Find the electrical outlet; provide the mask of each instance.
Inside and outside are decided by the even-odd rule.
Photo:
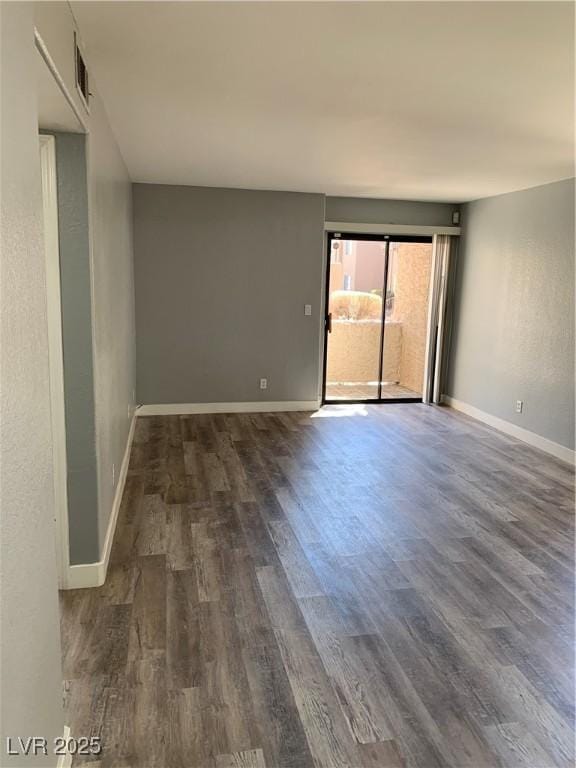
[[[260,389],[262,390],[266,390],[268,382],[267,383],[267,378],[261,378],[260,381]]]
[[[305,304],[304,309],[304,315],[307,316],[311,316],[312,314],[312,305],[310,304]]]
[[[515,409],[516,413],[522,413],[523,409],[523,401],[521,400],[517,400],[516,403]]]

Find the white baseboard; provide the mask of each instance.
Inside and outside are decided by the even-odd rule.
[[[66,750],[67,751],[59,756],[56,768],[71,768],[73,755],[70,751]],[[70,738],[70,729],[68,726],[64,726],[62,738],[66,744]]]
[[[310,401],[279,401],[271,402],[260,401],[256,402],[202,403],[172,404],[152,404],[139,406],[137,410],[137,416],[182,415],[226,413],[286,412],[291,411],[316,411],[320,406],[320,400]]]
[[[576,452],[568,448],[528,430],[498,417],[492,415],[466,403],[446,395],[441,398],[443,403],[502,432],[571,464],[575,463]]]
[[[67,582],[65,589],[74,589],[98,587],[103,585],[106,577],[106,567],[103,560],[86,564],[75,564],[69,566]]]
[[[112,545],[126,480],[130,458],[131,449],[136,423],[137,411],[134,411],[132,418],[126,446],[119,475],[105,539],[101,560],[94,563],[71,565],[68,570],[67,589],[85,588],[102,586],[105,582]]]

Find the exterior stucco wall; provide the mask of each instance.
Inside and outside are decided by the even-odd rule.
[[[355,382],[359,383],[374,382],[378,381],[379,352],[381,325],[380,321],[359,321],[333,320],[331,333],[328,340],[329,348],[326,382]],[[399,382],[402,348],[402,325],[387,321],[384,336],[383,382]]]
[[[421,392],[423,385],[429,292],[432,246],[424,243],[415,244],[403,243],[397,246],[396,284],[393,313],[391,319],[402,324],[402,340],[399,381],[404,386],[416,392]]]

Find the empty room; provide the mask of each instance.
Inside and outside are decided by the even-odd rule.
[[[571,2],[380,1],[142,2],[0,2],[1,84],[0,649],[1,653],[0,768],[568,768],[574,764],[575,160],[575,4]]]

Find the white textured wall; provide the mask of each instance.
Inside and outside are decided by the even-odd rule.
[[[92,273],[92,306],[94,390],[97,468],[98,473],[99,545],[101,554],[106,533],[134,406],[133,397],[135,386],[135,340],[132,232],[132,193],[130,180],[112,131],[90,67],[90,52],[85,50],[90,77],[91,102],[89,116],[85,112],[74,85],[73,37],[75,25],[69,6],[64,2],[40,2],[35,4],[35,18],[36,26],[89,128],[87,140],[90,230]],[[112,465],[115,469],[114,485],[112,481]]]
[[[92,247],[92,273],[96,433],[99,495],[99,526],[100,552],[103,546],[134,407],[133,395],[135,387],[135,340],[132,232],[132,188],[126,169],[107,120],[101,100],[96,97],[92,103],[89,148],[90,222]],[[115,478],[112,484],[112,464],[115,468]]]
[[[33,6],[25,3],[1,3],[0,8],[1,44],[1,190],[0,319],[1,327],[0,446],[1,474],[0,479],[1,543],[0,574],[1,604],[1,731],[0,762],[1,766],[56,765],[55,758],[9,758],[5,756],[6,735],[37,735],[51,739],[62,734],[61,666],[53,512],[52,455],[50,415],[45,278],[41,209],[41,195],[37,129],[35,55],[33,37]]]

